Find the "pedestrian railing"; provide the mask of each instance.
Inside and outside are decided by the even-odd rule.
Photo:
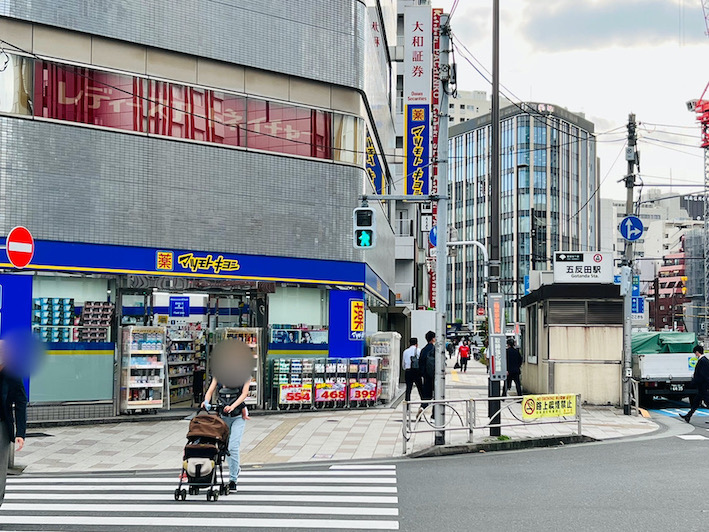
[[[573,423],[577,425],[577,435],[582,434],[581,401],[580,394],[575,394],[575,416],[566,416],[535,418],[527,420],[522,418],[523,403],[529,400],[529,396],[471,398],[466,399],[416,401],[403,402],[402,439],[403,454],[407,453],[408,443],[413,435],[424,433],[450,433],[458,431],[466,431],[468,444],[474,441],[474,431],[495,428]],[[442,422],[437,425],[433,413],[436,406],[443,409]],[[499,402],[501,406],[495,411],[490,413],[489,402]],[[484,410],[488,413],[483,415],[478,412],[478,405],[489,406]],[[520,405],[519,412],[513,406]]]
[[[639,385],[639,381],[631,378],[630,380],[631,386],[631,395],[630,400],[631,412],[633,408],[635,411],[635,415],[640,415],[640,404]]]

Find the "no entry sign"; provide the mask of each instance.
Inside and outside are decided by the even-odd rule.
[[[21,226],[17,226],[10,231],[6,240],[6,250],[9,261],[15,268],[23,268],[27,266],[32,259],[34,252],[34,240],[30,232],[27,228]]]

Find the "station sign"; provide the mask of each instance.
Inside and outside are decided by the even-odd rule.
[[[584,251],[582,252],[554,252],[554,259],[553,274],[555,283],[584,283],[613,284],[614,280],[613,263],[613,254],[590,251]]]

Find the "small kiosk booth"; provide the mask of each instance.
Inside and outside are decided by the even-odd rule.
[[[581,394],[582,403],[601,405],[620,405],[622,395],[623,325],[623,299],[618,285],[613,284],[613,268],[612,255],[592,252],[562,253],[556,252],[554,271],[532,271],[530,278],[530,292],[520,300],[526,315],[525,359],[522,369],[522,385],[526,391],[537,394],[558,393]],[[583,273],[587,266],[598,268],[597,275]],[[580,268],[580,274],[571,274]]]

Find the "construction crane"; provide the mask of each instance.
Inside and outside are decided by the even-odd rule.
[[[688,110],[695,112],[701,128],[701,146],[704,150],[704,232],[703,237],[704,259],[704,332],[705,342],[709,337],[709,100],[705,99],[709,86],[708,82],[699,100],[692,100],[687,103]],[[709,38],[709,0],[702,0],[702,7],[706,30],[706,34]]]

